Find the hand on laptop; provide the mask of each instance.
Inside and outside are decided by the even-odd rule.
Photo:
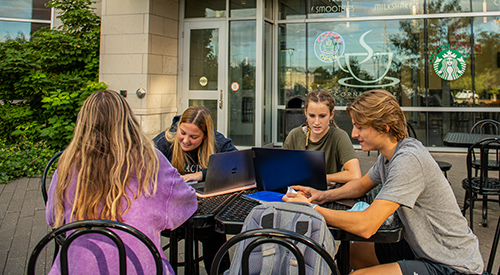
[[[185,182],[194,181],[201,181],[203,176],[201,171],[199,172],[198,172],[190,174],[181,175],[183,178]]]
[[[293,186],[292,188],[300,195],[304,196],[308,201],[309,203],[322,204],[328,202],[327,195],[326,197],[326,192],[315,189],[310,187],[302,186]]]
[[[282,198],[283,201],[288,202],[292,202],[294,203],[301,202],[305,203],[310,204],[309,200],[304,196],[300,193],[291,193],[287,192]]]

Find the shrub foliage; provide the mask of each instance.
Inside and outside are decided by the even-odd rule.
[[[77,114],[83,102],[91,93],[106,88],[106,84],[98,82],[99,59],[100,19],[91,7],[93,0],[51,0],[48,5],[60,11],[58,17],[62,23],[61,27],[54,29],[45,28],[38,31],[33,34],[30,41],[19,40],[11,40],[0,44],[0,117],[0,138],[8,144],[18,143],[22,141],[28,141],[34,144],[41,141],[55,150],[63,149],[71,140]]]

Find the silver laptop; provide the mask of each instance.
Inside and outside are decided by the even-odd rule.
[[[254,188],[256,187],[255,176],[253,162],[252,151],[250,149],[246,150],[220,153],[210,155],[209,162],[205,182],[199,182],[191,185],[196,191],[198,197],[207,197],[219,195]]]

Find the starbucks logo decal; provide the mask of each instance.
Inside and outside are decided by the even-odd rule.
[[[439,77],[445,80],[451,81],[460,78],[466,69],[466,63],[465,56],[459,51],[455,49],[451,48],[447,48],[438,52],[433,59],[432,64],[434,70]]]

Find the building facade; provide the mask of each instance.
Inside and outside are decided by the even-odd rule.
[[[384,89],[393,93],[400,103],[409,122],[417,132],[417,137],[431,150],[450,151],[456,149],[444,147],[442,141],[447,132],[466,132],[480,119],[500,119],[500,0],[436,0],[432,1],[358,0],[342,1],[322,0],[101,0],[100,10],[102,18],[100,80],[106,82],[110,88],[122,92],[140,118],[146,131],[151,137],[170,126],[172,117],[191,105],[204,105],[210,109],[218,130],[233,139],[234,144],[241,147],[248,146],[279,145],[283,142],[284,122],[287,118],[287,102],[314,90],[330,91],[336,101],[335,122],[349,133],[353,126],[345,113],[346,106],[359,94],[369,89]]]

